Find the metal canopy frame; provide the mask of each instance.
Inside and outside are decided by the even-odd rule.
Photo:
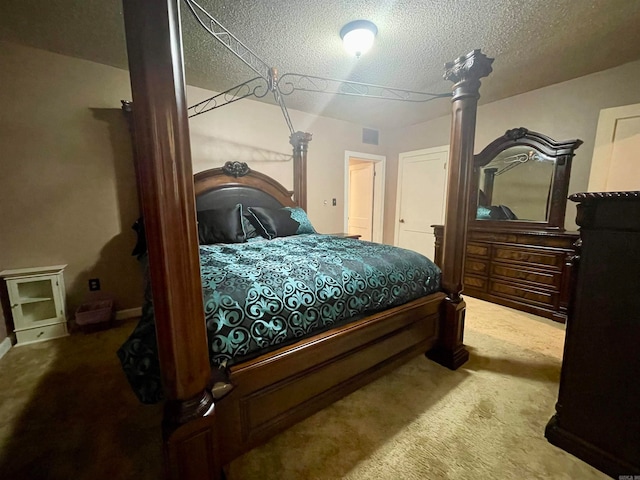
[[[259,75],[258,76],[202,101],[188,108],[189,118],[194,117],[248,97],[264,98],[269,92],[273,93],[276,102],[280,107],[291,134],[295,133],[283,96],[290,95],[297,91],[379,99],[418,103],[422,103],[441,98],[451,98],[452,92],[440,93],[421,92],[353,81],[327,78],[318,76],[293,73],[287,73],[278,78],[277,68],[270,67],[254,52],[242,42],[194,0],[183,0],[199,24],[212,36],[240,60]]]

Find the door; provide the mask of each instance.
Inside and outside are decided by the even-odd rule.
[[[602,109],[600,113],[596,135],[588,187],[588,191],[615,191],[640,190],[640,160],[637,153],[640,149],[640,103],[621,107]]]
[[[352,161],[349,166],[349,193],[348,216],[348,234],[359,234],[361,240],[372,241],[374,196],[374,185],[375,175],[374,164],[371,162]]]
[[[447,170],[447,165],[449,154],[449,146],[444,146],[417,151],[400,153],[399,158],[398,187],[398,197],[396,219],[395,244],[400,247],[416,251],[434,260],[435,248],[435,242],[432,225],[444,223]]]
[[[381,243],[383,239],[384,211],[385,165],[386,157],[384,156],[352,151],[345,151],[344,190],[344,227],[342,231],[362,235],[361,239]],[[370,171],[356,171],[352,179],[351,166],[359,166],[364,170],[366,166]],[[363,233],[362,229],[368,229],[371,224],[371,233]],[[373,185],[373,191],[369,194],[370,185]],[[373,174],[373,180],[370,182],[370,174]],[[353,186],[357,191],[352,191],[352,180]],[[358,204],[352,206],[352,202]]]

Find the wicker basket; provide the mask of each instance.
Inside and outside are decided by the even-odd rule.
[[[81,325],[91,325],[109,323],[113,320],[113,300],[106,299],[108,300],[101,300],[93,301],[81,304],[77,309],[75,315],[76,324]]]

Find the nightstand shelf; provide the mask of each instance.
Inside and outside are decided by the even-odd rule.
[[[65,290],[63,272],[66,265],[57,265],[48,267],[7,270],[0,272],[9,301],[9,312],[5,312],[7,317],[12,321],[18,346],[68,335],[65,308]]]
[[[27,304],[41,302],[52,301],[54,297],[44,297],[42,298],[21,298],[19,299],[19,303],[24,304],[22,305]]]

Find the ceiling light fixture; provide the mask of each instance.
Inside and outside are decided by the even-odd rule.
[[[341,29],[340,34],[343,41],[344,48],[352,55],[354,55],[358,58],[372,47],[374,40],[378,30],[376,26],[373,22],[366,20],[355,20],[347,24]]]

